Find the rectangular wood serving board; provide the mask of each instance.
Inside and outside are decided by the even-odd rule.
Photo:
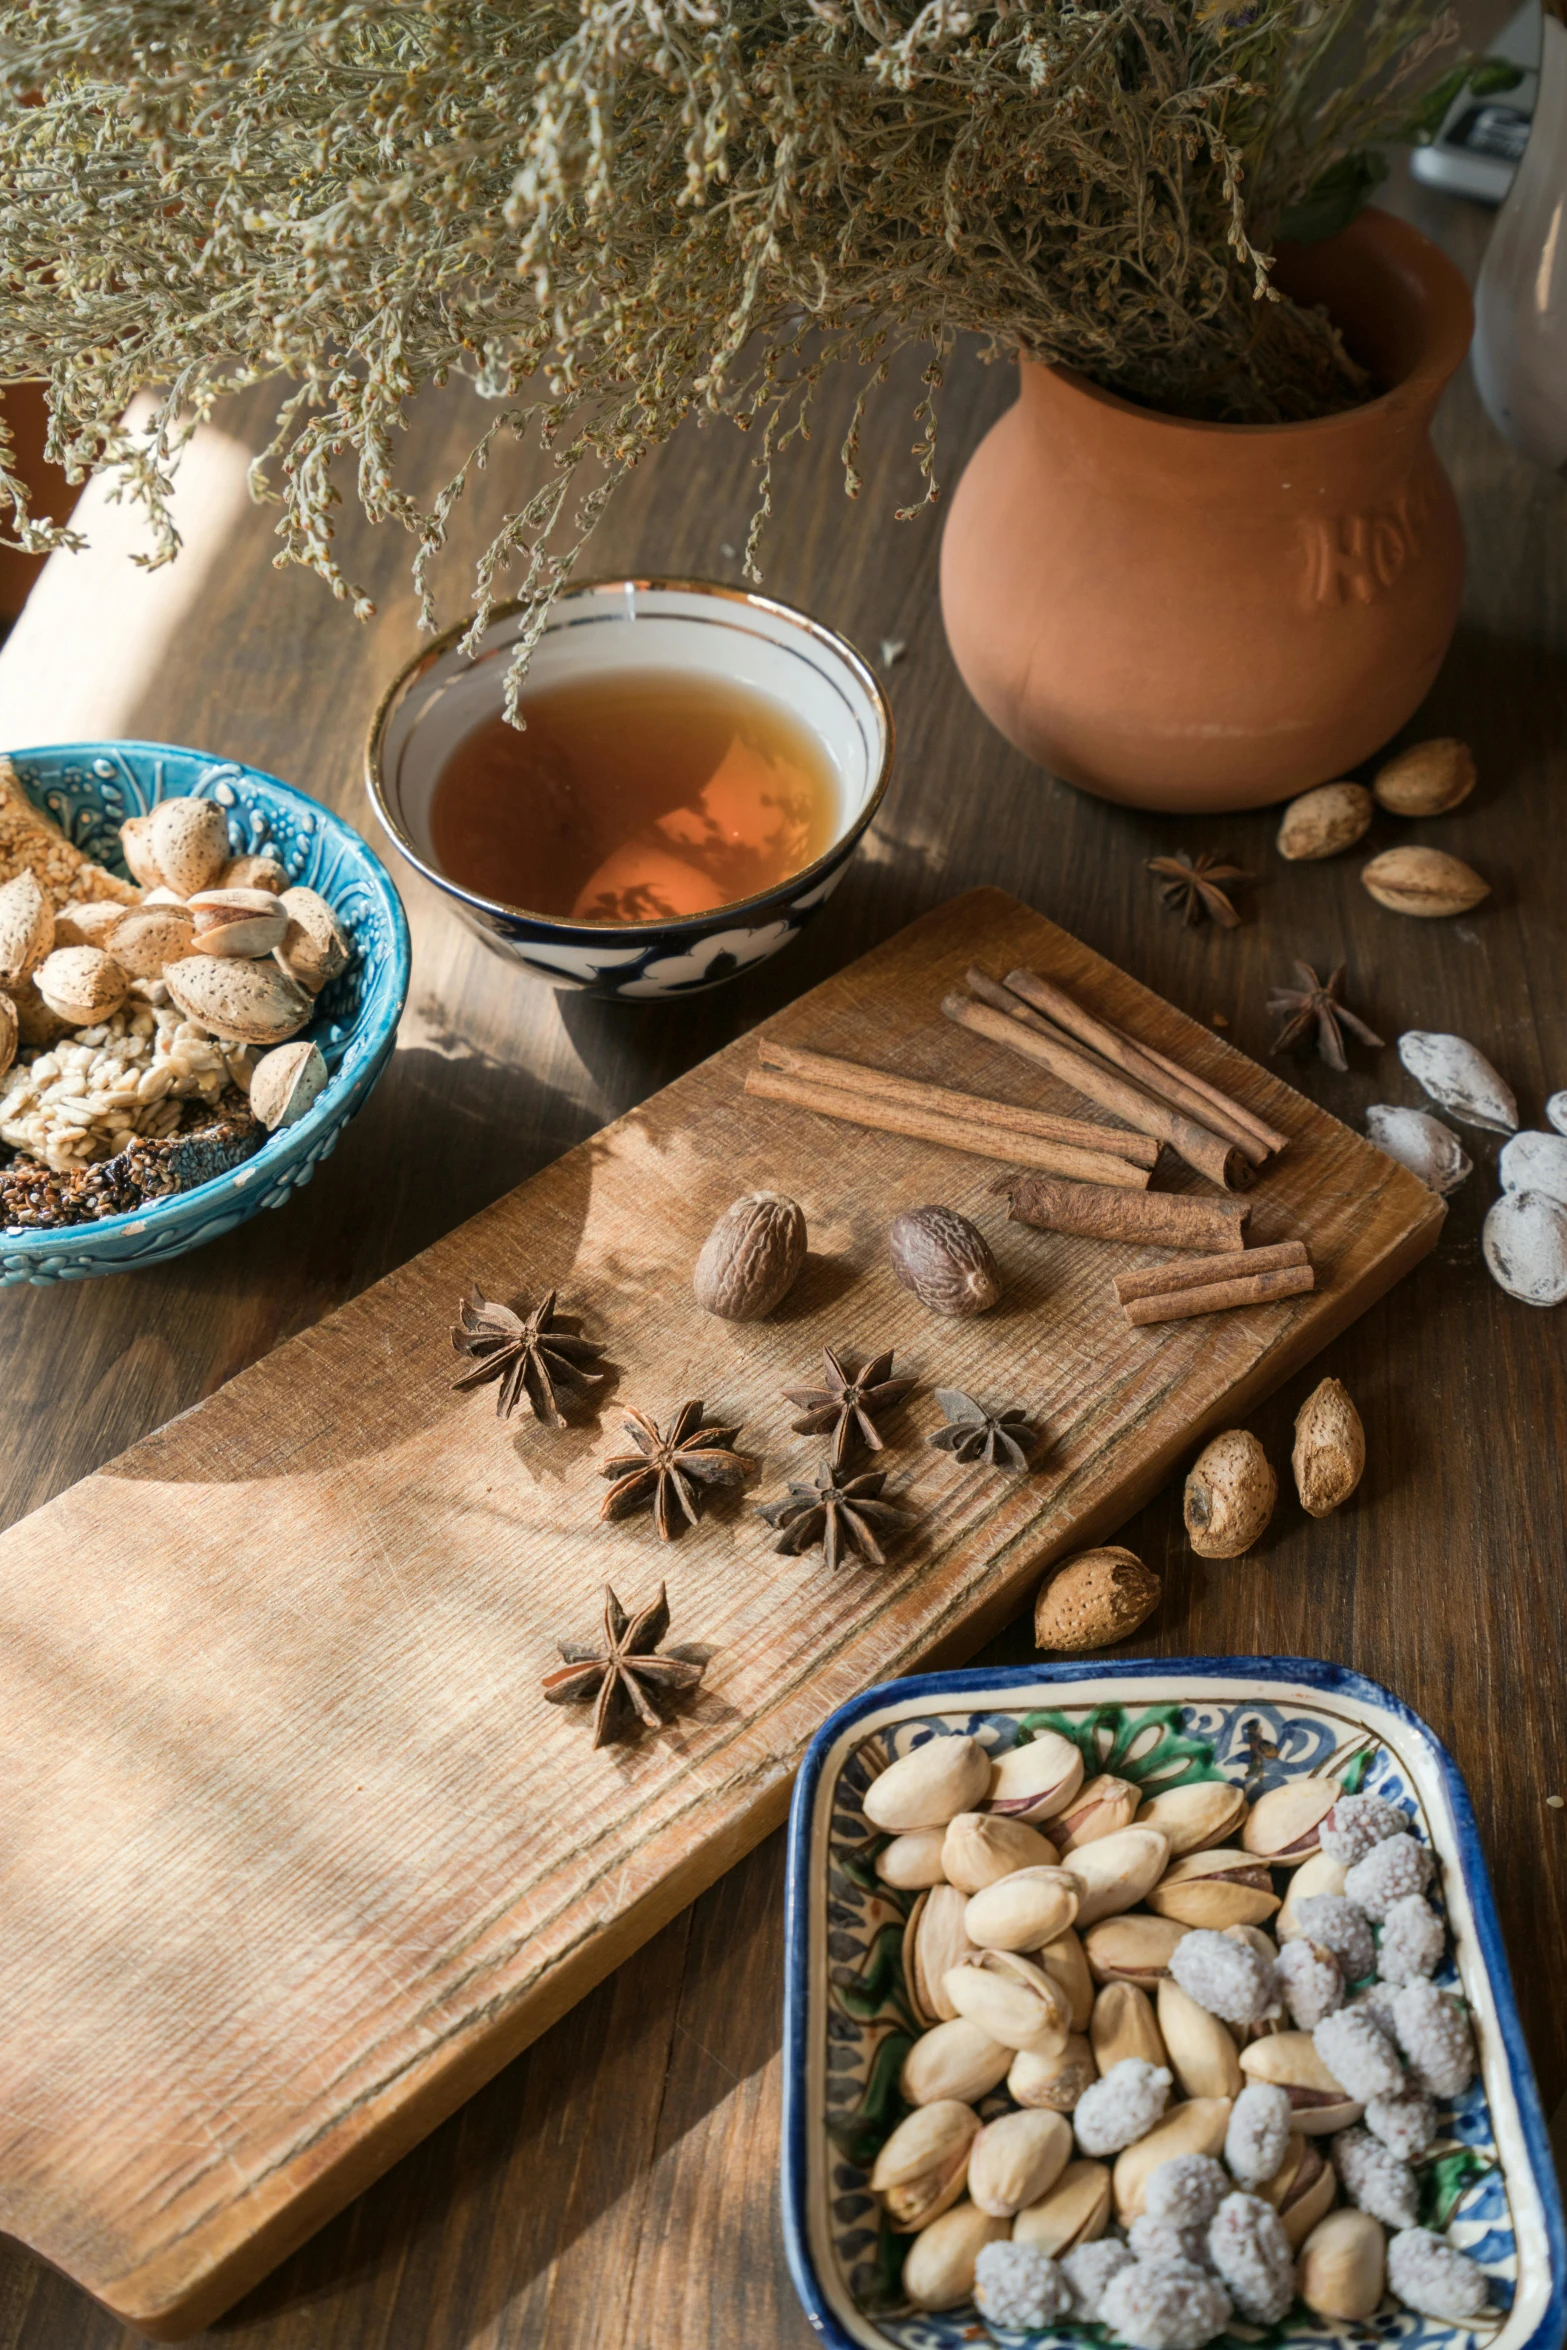
[[[1233,1423],[1434,1245],[1442,1204],[1397,1164],[1012,897],[982,890],[943,905],[775,1017],[777,1038],[1074,1116],[1084,1106],[1051,1077],[943,1021],[939,1004],[970,962],[1041,969],[1114,1021],[1231,1090],[1291,1137],[1252,1193],[1251,1240],[1306,1239],[1319,1273],[1316,1293],[1240,1314],[1132,1330],[1114,1301],[1111,1276],[1155,1254],[1009,1227],[991,1189],[997,1165],[744,1096],[757,1040],[744,1036],[184,1416],[0,1537],[0,2222],[139,2330],[172,2339],[209,2321],[781,1820],[799,1753],[827,1711],[879,1679],[969,1655],[1025,1604],[1047,1562],[1115,1530],[1216,1426]],[[813,1382],[822,1346],[885,1348],[922,1381],[883,1464],[922,1522],[882,1570],[777,1556],[753,1506],[816,1465],[779,1390]],[[530,1303],[554,1287],[616,1366],[603,1411],[563,1433],[495,1418],[491,1389],[457,1396],[448,1327],[468,1283]],[[713,1649],[703,1690],[667,1734],[593,1752],[585,1713],[541,1701],[557,1638],[593,1638],[606,1577],[633,1608],[668,1578],[674,1641]],[[647,1517],[601,1526],[599,1462],[623,1446],[617,1402],[666,1418],[689,1396],[742,1429],[759,1474],[678,1543],[660,1545]],[[736,1193],[780,1189],[805,1206],[813,1252],[795,1290],[769,1322],[730,1326],[696,1308],[689,1273],[702,1237]],[[938,1323],[893,1281],[884,1236],[895,1211],[940,1199],[984,1224],[1008,1284],[1001,1306],[976,1321]],[[935,1382],[1030,1407],[1049,1439],[1034,1476],[994,1477],[929,1448]]]

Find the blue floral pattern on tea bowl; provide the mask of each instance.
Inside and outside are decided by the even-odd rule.
[[[734,682],[783,705],[817,738],[841,803],[835,837],[823,856],[753,897],[696,914],[618,925],[533,912],[456,881],[443,870],[433,845],[430,809],[442,772],[470,732],[500,711],[506,671],[532,615],[525,604],[497,607],[475,653],[464,625],[442,635],[395,679],[373,724],[366,752],[366,784],[381,822],[400,853],[440,891],[487,947],[558,988],[630,1000],[679,996],[716,986],[775,954],[818,913],[836,889],[889,786],[894,726],[885,696],[866,662],[846,641],[801,611],[748,592],[703,581],[613,579],[576,583],[556,600],[531,658],[529,686],[587,681],[629,669]]]
[[[409,979],[409,938],[402,904],[384,867],[351,826],[305,793],[252,767],[186,748],[138,741],[104,741],[26,749],[10,755],[23,788],[81,850],[112,870],[126,874],[118,837],[119,824],[168,796],[208,797],[224,810],[233,854],[270,853],[282,864],[291,883],[311,887],[331,905],[354,950],[349,967],[319,998],[316,1017],[303,1034],[317,1044],[329,1066],[330,1081],[302,1120],[270,1136],[257,1153],[232,1173],[126,1214],[54,1231],[0,1230],[0,1285],[37,1284],[117,1273],[180,1256],[234,1229],[262,1209],[280,1207],[309,1179],[368,1095],[392,1051]]]
[[[836,1711],[814,1738],[797,1782],[791,1818],[787,1918],[783,2172],[784,2226],[793,2278],[814,2327],[833,2350],[954,2350],[977,2343],[1059,2350],[1114,2340],[1103,2326],[1065,2323],[1027,2335],[987,2327],[973,2306],[942,2313],[913,2312],[899,2294],[903,2239],[889,2231],[867,2185],[876,2150],[902,2113],[897,2076],[916,2025],[904,1989],[901,1939],[912,1894],[894,1892],[875,1875],[874,1856],[888,1840],[865,1818],[863,1795],[882,1767],[936,1734],[969,1733],[998,1753],[1047,1728],[1076,1740],[1089,1776],[1108,1771],[1155,1791],[1201,1779],[1227,1779],[1253,1798],[1302,1775],[1325,1774],[1412,1812],[1412,1832],[1435,1851],[1440,1871],[1431,1897],[1446,1911],[1450,1947],[1436,1978],[1462,1993],[1472,2012],[1481,2070],[1467,2091],[1441,2109],[1438,2139],[1418,2164],[1423,2223],[1442,2230],[1487,2273],[1492,2309],[1471,2329],[1422,2316],[1388,2299],[1370,2321],[1334,2324],[1297,2305],[1270,2329],[1232,2323],[1223,2345],[1309,2345],[1318,2350],[1386,2343],[1400,2350],[1453,2350],[1474,2340],[1490,2350],[1558,2350],[1567,2320],[1567,2251],[1555,2174],[1467,1792],[1456,1768],[1425,1724],[1388,1691],[1342,1668],[1309,1660],[1225,1658],[1052,1665],[931,1675],[882,1685]],[[980,2102],[980,2113],[1007,2107],[1000,2097]]]

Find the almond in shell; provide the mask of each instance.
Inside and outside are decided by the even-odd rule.
[[[351,957],[348,940],[329,904],[316,891],[297,885],[283,891],[278,902],[289,916],[284,938],[274,951],[281,966],[309,994],[316,995],[344,971]]]
[[[1259,1539],[1271,1518],[1277,1494],[1277,1480],[1258,1439],[1248,1431],[1236,1429],[1217,1435],[1202,1451],[1187,1478],[1184,1495],[1184,1519],[1193,1550],[1201,1557],[1228,1558],[1243,1555]]]
[[[1489,893],[1489,885],[1469,867],[1443,851],[1408,844],[1383,852],[1362,868],[1361,882],[1376,902],[1388,910],[1421,918],[1442,918],[1462,914],[1476,907]]]
[[[19,1024],[15,1003],[9,994],[0,991],[0,1077],[4,1076],[14,1062],[19,1040]]]
[[[56,946],[89,945],[107,949],[111,935],[128,910],[116,900],[85,901],[70,901],[56,913],[53,942]]]
[[[305,1025],[314,1014],[313,1000],[272,961],[246,962],[193,954],[164,966],[163,979],[177,1008],[224,1040],[266,1046],[282,1043]]]
[[[211,887],[230,859],[227,823],[223,810],[214,800],[175,796],[158,802],[149,814],[145,837],[155,871],[145,878],[165,884],[183,898]],[[139,880],[144,879],[126,844],[126,856]]]
[[[270,954],[282,943],[291,919],[280,898],[263,890],[220,888],[195,892],[188,902],[195,926],[194,952],[248,959]]]
[[[1039,1591],[1035,1609],[1035,1643],[1042,1651],[1075,1652],[1108,1646],[1130,1637],[1155,1612],[1161,1597],[1161,1582],[1133,1552],[1117,1546],[1102,1546],[1078,1554],[1052,1573]]]
[[[1330,1513],[1353,1493],[1364,1472],[1366,1453],[1364,1428],[1352,1399],[1340,1381],[1331,1378],[1323,1379],[1304,1402],[1296,1418],[1292,1468],[1301,1502],[1309,1515],[1320,1518]]]
[[[55,949],[36,970],[35,981],[39,995],[51,1011],[73,1026],[87,1026],[110,1017],[124,1001],[129,985],[128,975],[110,955],[92,946]]]
[[[327,1063],[314,1043],[298,1038],[265,1054],[252,1073],[249,1093],[250,1109],[271,1132],[293,1125],[309,1111],[329,1081]]]
[[[1276,840],[1279,853],[1289,861],[1314,861],[1329,858],[1352,846],[1367,832],[1375,814],[1372,796],[1363,786],[1346,780],[1322,785],[1288,803]]]
[[[54,944],[55,920],[53,911],[32,871],[24,870],[0,887],[0,985],[11,989],[29,977],[50,952]]]
[[[194,920],[185,906],[161,903],[114,910],[117,916],[108,935],[90,942],[104,947],[131,977],[145,979],[159,979],[166,964],[192,952]]]
[[[1468,745],[1458,738],[1435,738],[1408,747],[1383,764],[1373,780],[1372,791],[1376,802],[1391,813],[1408,818],[1428,817],[1443,814],[1458,806],[1474,788],[1477,768]]]

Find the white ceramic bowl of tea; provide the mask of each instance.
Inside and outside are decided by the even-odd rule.
[[[734,588],[702,581],[613,579],[574,585],[555,602],[522,686],[523,732],[503,722],[504,675],[527,616],[520,606],[498,608],[475,657],[459,650],[463,628],[451,629],[404,669],[385,697],[367,744],[367,787],[392,842],[494,950],[558,985],[627,998],[659,998],[713,986],[777,952],[829,898],[887,789],[893,754],[892,714],[873,672],[847,641],[795,608]]]

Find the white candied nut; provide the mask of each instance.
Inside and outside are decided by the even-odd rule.
[[[1352,2203],[1393,2228],[1411,2227],[1418,2219],[1420,2198],[1417,2178],[1409,2165],[1364,2128],[1351,2128],[1333,2140],[1332,2155],[1335,2168]]]
[[[1227,2022],[1242,2025],[1258,2020],[1272,1996],[1268,1967],[1254,1947],[1220,1932],[1196,1927],[1177,1944],[1170,1958],[1169,1973],[1179,1988],[1200,2006]]]
[[[1213,2277],[1184,2263],[1160,2263],[1135,2260],[1118,2270],[1101,2292],[1100,2321],[1127,2350],[1200,2350],[1226,2327],[1232,2314],[1229,2296]]]
[[[1146,2211],[1133,2218],[1127,2232],[1128,2245],[1138,2258],[1151,2261],[1183,2261],[1198,2267],[1207,2267],[1205,2227],[1201,2225],[1181,2226],[1151,2217]]]
[[[1421,1894],[1404,1896],[1391,1904],[1383,1921],[1378,1948],[1378,1973],[1383,1982],[1400,1986],[1431,1975],[1441,1959],[1445,1946],[1444,1923]]]
[[[1409,1835],[1401,1832],[1378,1842],[1365,1857],[1349,1869],[1345,1881],[1345,1897],[1375,1922],[1381,1922],[1392,1903],[1413,1893],[1425,1893],[1435,1867],[1432,1853]]]
[[[1337,1958],[1327,1949],[1303,1936],[1285,1944],[1274,1967],[1275,1980],[1297,2028],[1311,2030],[1343,2004],[1345,1993],[1343,1973]]]
[[[1163,2116],[1172,2084],[1171,2072],[1136,2058],[1126,2058],[1112,2067],[1109,2073],[1082,2093],[1072,2117],[1078,2144],[1084,2154],[1099,2157],[1118,2152],[1145,2136]]]
[[[1007,2240],[985,2244],[978,2253],[975,2266],[974,2302],[991,2325],[1018,2330],[1041,2330],[1067,2311],[1071,2301],[1071,2288],[1054,2260],[1039,2247]]]
[[[1306,1896],[1298,1905],[1299,1934],[1330,1951],[1339,1960],[1346,1982],[1354,1983],[1373,1973],[1377,1959],[1370,1924],[1364,1912],[1343,1896],[1323,1893]]]
[[[1116,2238],[1104,2237],[1061,2254],[1058,2264],[1071,2289],[1074,2313],[1086,2322],[1099,2322],[1103,2295],[1111,2280],[1120,2270],[1132,2264],[1134,2257],[1128,2246]]]
[[[1151,2173],[1144,2191],[1144,2212],[1152,2219],[1182,2228],[1206,2226],[1231,2186],[1223,2167],[1215,2158],[1198,2153],[1173,2156]]]
[[[1427,1187],[1444,1196],[1458,1188],[1472,1171],[1473,1163],[1450,1128],[1429,1113],[1402,1106],[1379,1104],[1366,1109],[1367,1134],[1375,1146],[1413,1172]]]
[[[1401,2094],[1375,2098],[1367,2104],[1364,2117],[1367,2127],[1392,2153],[1409,2162],[1428,2147],[1437,2135],[1437,2115],[1434,2103],[1417,2090],[1406,2090]]]
[[[1249,2082],[1235,2098],[1226,2131],[1224,2157],[1234,2178],[1243,2188],[1256,2189],[1275,2179],[1284,2161],[1293,2127],[1291,2101],[1287,2090],[1274,2083]]]
[[[1394,2045],[1373,2016],[1362,2009],[1342,2009],[1324,2018],[1310,2034],[1317,2056],[1354,2101],[1363,2104],[1375,2095],[1396,2093],[1403,2085],[1403,2069]]]
[[[1503,1193],[1489,1210],[1482,1231],[1482,1250],[1488,1270],[1500,1288],[1519,1301],[1547,1309],[1567,1300],[1567,1210],[1542,1192]]]
[[[1518,1118],[1515,1096],[1488,1061],[1468,1041],[1450,1033],[1411,1031],[1398,1038],[1399,1059],[1431,1099],[1465,1122],[1508,1135],[1517,1130]]]
[[[1498,1175],[1504,1192],[1529,1192],[1548,1198],[1560,1206],[1567,1206],[1567,1137],[1560,1133],[1526,1131],[1515,1134],[1502,1150],[1498,1162]]]
[[[1398,2041],[1412,2067],[1412,2085],[1438,2098],[1456,2098],[1468,2085],[1477,2066],[1469,2018],[1461,2004],[1428,1980],[1418,1979],[1401,1988],[1393,1999],[1393,2022]]]
[[[1225,2198],[1210,2224],[1207,2239],[1209,2255],[1240,2315],[1254,2325],[1273,2325],[1287,2313],[1295,2296],[1295,2270],[1293,2253],[1281,2219],[1271,2205],[1253,2194],[1235,2193]]]
[[[1489,2292],[1486,2276],[1479,2266],[1442,2237],[1422,2228],[1409,2228],[1393,2236],[1387,2248],[1387,2282],[1398,2298],[1420,2313],[1459,2324],[1479,2316],[1487,2307]]]
[[[1377,1843],[1408,1830],[1410,1815],[1380,1798],[1365,1794],[1342,1794],[1322,1822],[1319,1838],[1321,1849],[1347,1868],[1361,1860]]]

